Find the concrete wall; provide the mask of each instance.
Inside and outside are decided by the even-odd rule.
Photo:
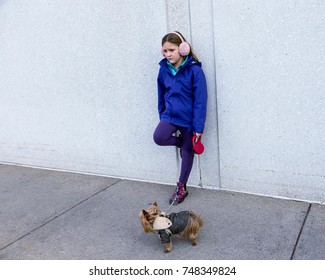
[[[219,116],[221,183],[224,188],[295,198],[302,198],[324,202],[325,196],[325,151],[324,147],[325,133],[325,51],[325,1],[250,1],[213,1],[217,77],[218,85],[218,112]]]
[[[207,123],[204,138],[207,152],[200,157],[203,183],[205,187],[220,188],[276,196],[324,202],[325,198],[325,150],[322,146],[325,138],[324,93],[325,2],[313,0],[299,1],[221,1],[202,0],[108,1],[104,0],[90,1],[83,0],[59,1],[34,0],[30,1],[0,1],[0,119],[0,162],[10,163],[168,183],[176,183],[178,166],[174,148],[158,147],[152,142],[152,133],[158,121],[156,83],[161,37],[171,30],[180,30],[192,44],[196,53],[202,62],[208,83],[209,97]],[[197,186],[196,160],[189,183]]]

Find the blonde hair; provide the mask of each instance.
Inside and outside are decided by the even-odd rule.
[[[183,35],[178,31],[177,31],[166,34],[162,39],[162,46],[167,42],[174,44],[178,46],[182,43],[182,41],[181,39],[182,37],[183,38],[183,42],[186,42],[189,44],[190,48],[190,53],[189,53],[193,58],[196,62],[199,62],[199,60],[198,58],[193,51],[192,46],[188,43]],[[179,35],[178,37],[177,33]],[[181,38],[180,37],[179,37],[180,35],[181,36]]]

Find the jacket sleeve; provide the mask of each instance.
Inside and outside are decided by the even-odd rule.
[[[199,133],[203,133],[206,119],[207,99],[207,88],[206,79],[203,71],[200,67],[196,72],[194,76],[193,89],[194,98],[193,119],[193,128],[194,132]]]
[[[161,118],[161,114],[165,111],[165,97],[166,89],[162,79],[161,71],[160,69],[157,80],[158,90],[158,108],[159,118]]]

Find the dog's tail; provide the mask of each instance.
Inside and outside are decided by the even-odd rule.
[[[192,226],[193,226],[197,227],[197,231],[198,230],[203,227],[203,222],[204,224],[202,217],[201,219],[200,215],[192,211],[190,211],[190,216],[193,222],[192,221]]]

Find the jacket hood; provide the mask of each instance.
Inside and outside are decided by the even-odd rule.
[[[191,55],[186,56],[188,57],[188,58],[186,62],[181,68],[189,67],[189,66],[193,65],[197,65],[197,66],[201,67],[201,62],[196,62]],[[168,62],[167,58],[163,58],[165,59],[162,59],[159,63],[160,66],[166,68],[168,68],[167,60]]]

